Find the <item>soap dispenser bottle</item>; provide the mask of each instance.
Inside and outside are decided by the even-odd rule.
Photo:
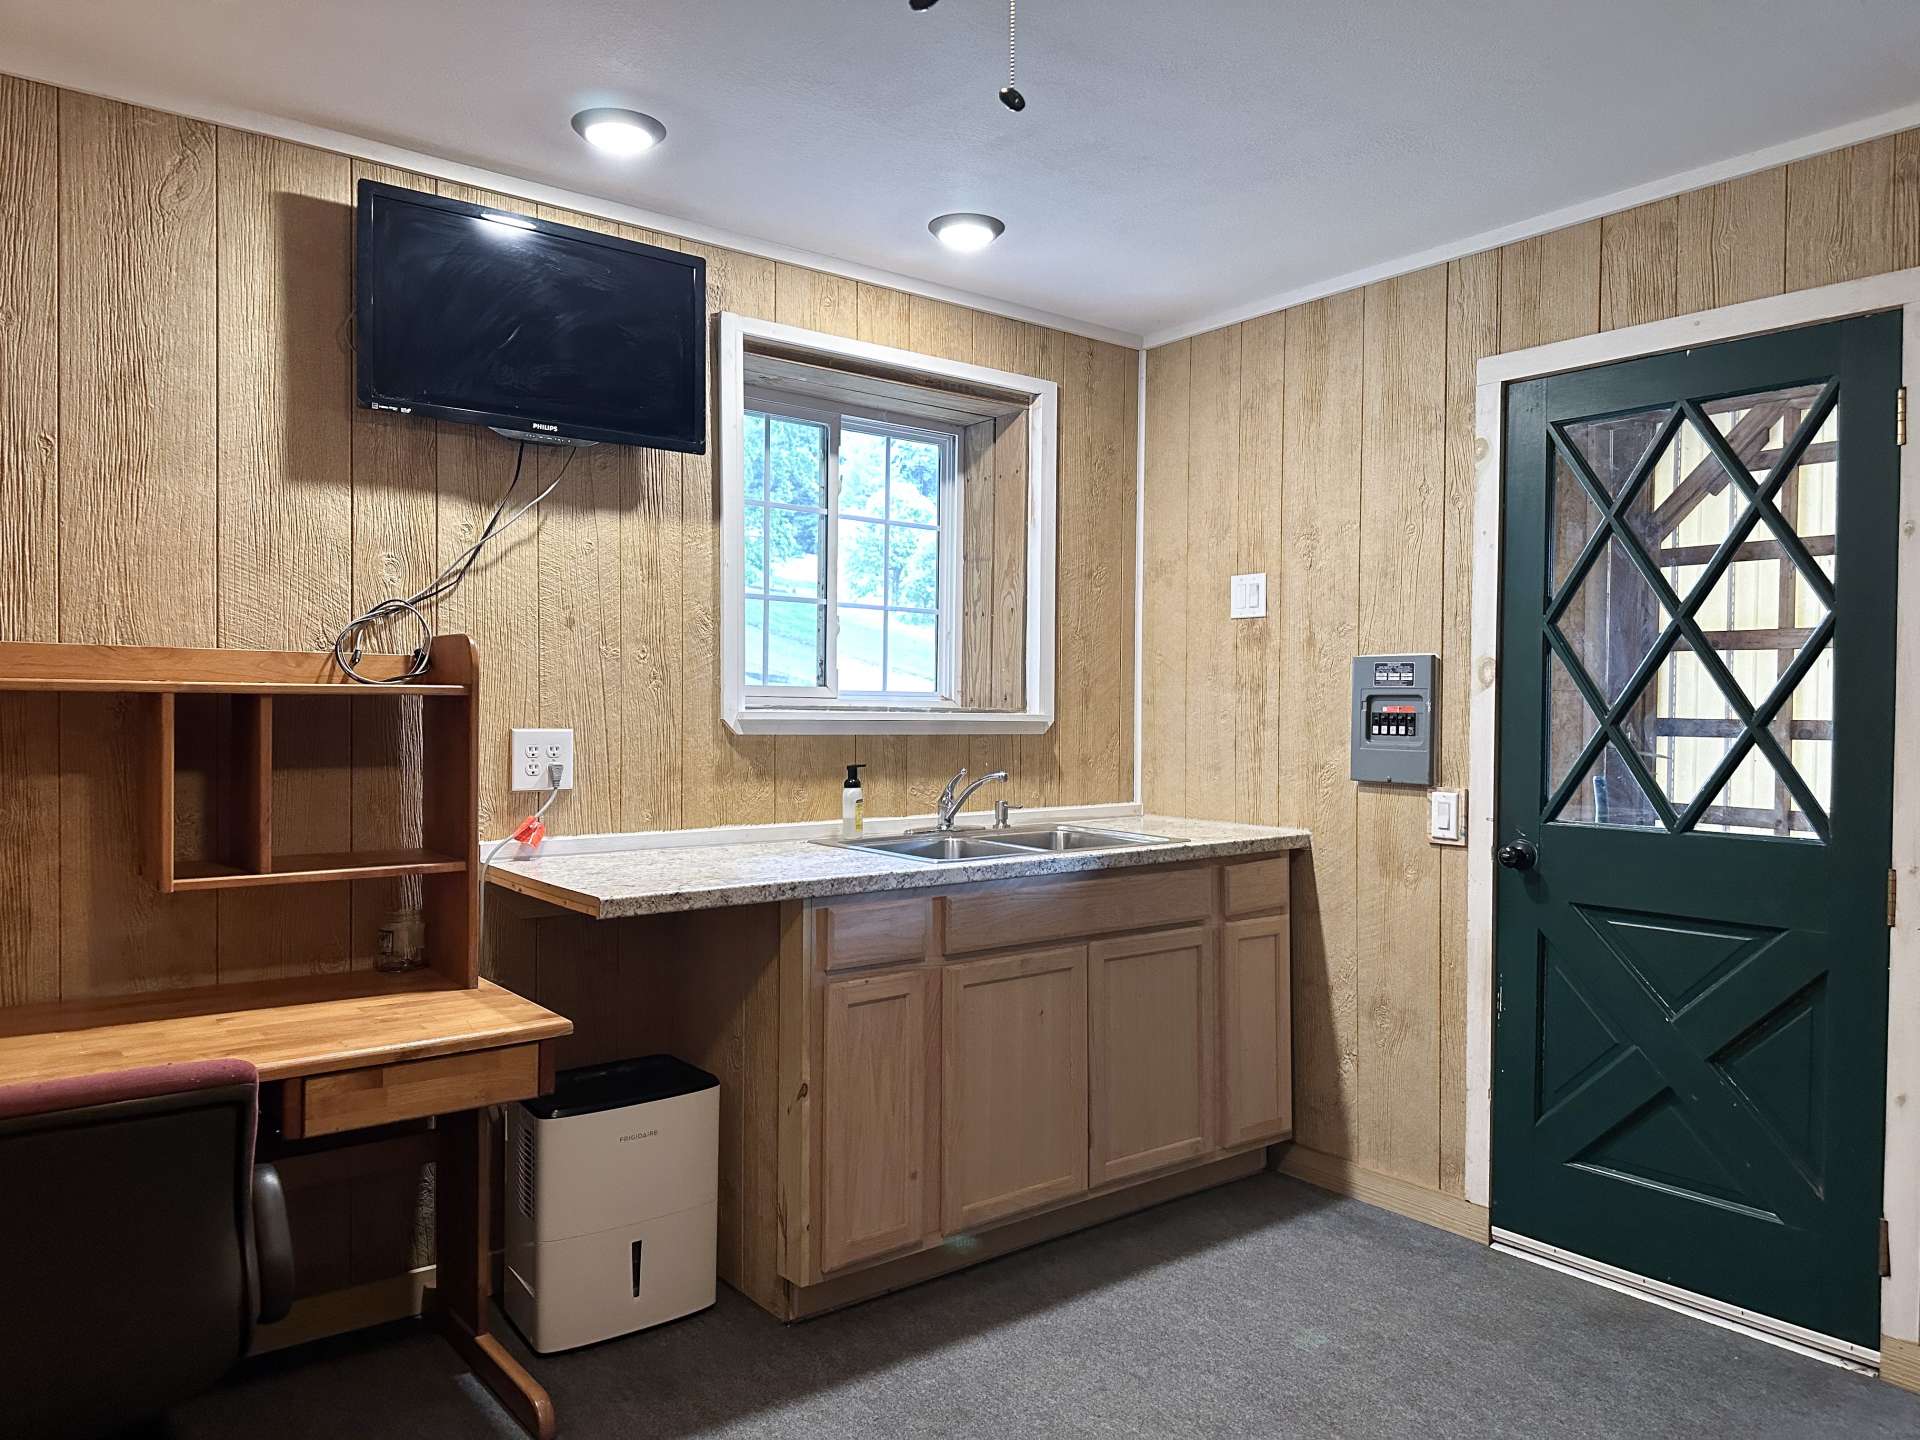
[[[865,768],[865,764],[849,764],[847,768],[846,778],[842,790],[842,809],[840,834],[843,839],[850,839],[862,834],[864,823],[864,794],[859,772]]]

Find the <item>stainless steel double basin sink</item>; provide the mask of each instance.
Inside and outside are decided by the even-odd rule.
[[[962,830],[855,839],[824,839],[814,843],[937,864],[1021,857],[1030,858],[1040,854],[1132,849],[1174,843],[1165,837],[1073,825],[1056,825],[1042,828],[984,829]]]

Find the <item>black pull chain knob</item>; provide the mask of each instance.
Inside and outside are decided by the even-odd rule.
[[[1496,853],[1497,863],[1508,870],[1527,871],[1534,867],[1538,858],[1537,848],[1529,841],[1521,838],[1500,846]]]

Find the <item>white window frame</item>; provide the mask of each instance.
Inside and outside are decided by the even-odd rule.
[[[912,734],[1043,733],[1053,724],[1055,709],[1055,601],[1058,386],[1049,380],[919,354],[724,312],[718,316],[718,414],[716,427],[720,562],[719,655],[722,723],[738,734]],[[744,665],[744,529],[743,416],[747,407],[747,349],[851,371],[877,371],[989,398],[981,403],[1028,416],[1024,705],[1020,711],[969,709],[949,697],[795,694],[793,687],[747,686]],[[951,582],[953,625],[943,628],[940,689],[957,690],[963,616],[962,541],[964,511],[957,447],[953,464],[952,526],[942,522],[942,606],[950,604],[944,589]],[[838,413],[895,428],[928,428],[927,422],[851,404]],[[837,453],[830,455],[830,526],[838,504]],[[781,400],[776,408],[798,416],[809,402]]]
[[[818,424],[826,428],[825,510],[781,505],[767,496],[749,501],[741,478],[742,546],[745,508],[761,504],[770,516],[775,509],[803,509],[823,515],[823,588],[820,600],[825,613],[825,686],[752,684],[744,680],[744,624],[741,645],[744,694],[748,705],[852,705],[921,709],[956,708],[964,617],[960,578],[964,539],[964,509],[959,473],[962,436],[959,429],[901,417],[871,407],[827,406],[769,387],[747,385],[743,391],[742,417],[749,411]],[[895,521],[889,516],[873,520],[886,526],[938,530],[935,689],[930,693],[849,690],[838,686],[837,617],[843,603],[838,598],[838,555],[840,508],[839,453],[843,428],[848,425],[887,437],[929,441],[942,451],[936,524]],[[884,617],[893,613],[928,613],[886,603],[846,602],[847,608],[881,613],[884,656],[888,632]],[[739,600],[744,610],[747,599],[743,562]],[[782,598],[767,590],[767,598]]]

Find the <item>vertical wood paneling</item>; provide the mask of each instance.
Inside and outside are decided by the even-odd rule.
[[[1190,404],[1193,342],[1185,339],[1150,351],[1147,361],[1146,492],[1144,575],[1142,599],[1143,671],[1152,682],[1142,687],[1143,799],[1148,811],[1176,816],[1186,812],[1187,741],[1185,635],[1188,512],[1191,441]]]
[[[1894,269],[1920,267],[1920,131],[1906,131],[1895,138],[1894,189]]]
[[[839,815],[844,767],[862,758],[857,736],[779,736],[773,740],[775,795],[774,813],[767,818],[785,821],[834,819]],[[774,320],[830,334],[854,337],[858,323],[858,287],[855,281],[784,263],[776,267]]]
[[[735,735],[719,720],[719,615],[718,492],[719,458],[717,413],[710,413],[708,454],[683,458],[682,608],[683,616],[682,773],[682,825],[769,822],[775,810],[772,737]],[[708,315],[724,311],[771,319],[776,302],[776,267],[773,261],[729,250],[686,244],[685,251],[707,258]]]
[[[1111,553],[1121,573],[1121,599],[1116,620],[1122,628],[1122,663],[1109,702],[1118,717],[1117,765],[1112,800],[1136,799],[1135,779],[1138,583],[1138,528],[1140,505],[1139,447],[1141,352],[1109,346],[1111,383],[1120,387],[1122,410],[1112,461],[1116,497],[1121,501],[1111,511]]]
[[[1444,481],[1445,487],[1444,550],[1441,579],[1442,636],[1439,674],[1437,784],[1465,790],[1469,768],[1469,700],[1474,684],[1471,642],[1471,593],[1476,472],[1476,367],[1479,359],[1499,352],[1499,255],[1485,252],[1450,264],[1448,271]],[[1466,1023],[1466,849],[1450,846],[1440,851],[1439,1004],[1441,1080],[1438,1099],[1440,1189],[1465,1197]],[[1491,804],[1493,798],[1468,796],[1468,804]]]
[[[351,308],[351,167],[345,156],[224,129],[217,134],[218,290],[218,644],[231,647],[317,649],[325,646],[350,613],[353,530],[351,415],[340,402],[352,383],[343,320]],[[275,710],[274,841],[283,854],[340,851],[352,846],[351,723],[345,703],[281,706]],[[234,892],[218,897],[220,977],[231,982],[344,967],[350,955],[351,888],[342,883],[287,892]]]
[[[1777,167],[1682,195],[1677,200],[1678,277],[1677,312],[1683,314],[1778,294],[1785,282],[1787,170]]]
[[[1086,521],[1086,508],[1078,493],[1087,473],[1083,459],[1075,454],[1074,427],[1082,423],[1067,391],[1066,352],[1070,337],[1054,330],[1036,330],[1037,347],[1030,375],[1054,381],[1061,388],[1058,430],[1056,598],[1056,693],[1063,693],[1073,682],[1069,669],[1089,659],[1069,652],[1064,640],[1068,619],[1065,597],[1070,528]],[[1065,772],[1063,734],[1068,722],[1056,704],[1056,723],[1044,734],[1019,736],[1014,738],[1011,788],[1015,802],[1031,806],[1060,803],[1070,794],[1094,799],[1087,791],[1069,790]]]
[[[57,92],[47,87],[0,76],[0,640],[41,642],[58,640],[58,303],[48,292],[47,278],[57,272]],[[0,1006],[57,999],[60,987],[58,914],[61,789],[57,767],[32,762],[34,756],[58,755],[60,699],[54,696],[0,696],[0,812],[14,819],[0,835],[0,917]]]
[[[210,126],[64,91],[59,106],[60,637],[63,641],[211,645],[217,636],[215,134]],[[217,915],[210,896],[160,897],[137,873],[141,794],[134,767],[146,707],[129,698],[67,696],[61,705],[60,865],[62,994],[81,995],[189,983],[210,973]]]
[[[1793,163],[1787,169],[1786,289],[1795,290],[1855,279],[1893,268],[1894,240],[1893,178],[1897,139],[1886,137]]]
[[[1289,549],[1280,577],[1280,606],[1289,630],[1278,668],[1281,814],[1313,831],[1313,848],[1293,866],[1295,1073],[1299,1074],[1295,1132],[1302,1143],[1327,1153],[1351,1157],[1359,1141],[1356,1087],[1358,1050],[1356,801],[1348,764],[1348,723],[1344,676],[1358,648],[1364,297],[1354,291],[1290,310],[1286,327],[1283,426],[1288,440],[1283,462],[1281,528]]]
[[[1239,453],[1233,522],[1233,573],[1266,573],[1270,581],[1266,618],[1231,621],[1235,661],[1235,819],[1256,823],[1273,823],[1278,817],[1278,774],[1280,743],[1275,667],[1283,620],[1275,571],[1284,563],[1286,547],[1281,525],[1284,444],[1285,316],[1281,311],[1242,324]]]
[[[437,443],[435,427],[413,419],[354,406],[349,395],[352,486],[351,609],[356,616],[385,598],[411,595],[423,587],[437,570]],[[421,845],[421,751],[420,701],[399,701],[349,706],[352,765],[352,845],[359,849],[410,848]],[[352,886],[351,947],[356,963],[369,966],[377,952],[378,929],[392,911],[419,907],[421,895],[418,879],[359,881]],[[432,191],[433,181],[417,174],[355,161],[351,167],[354,186],[364,179]],[[419,637],[405,626],[391,626],[368,638],[384,649],[406,651]]]
[[[1190,410],[1191,422],[1186,579],[1186,813],[1202,817],[1230,820],[1236,812],[1235,749],[1235,623],[1228,618],[1225,576],[1232,572],[1240,451],[1241,328],[1237,325],[1193,337]]]
[[[1602,224],[1601,257],[1600,329],[1606,330],[1668,318],[1678,313],[1678,202],[1668,198],[1603,218]]]
[[[1441,610],[1433,601],[1441,587],[1445,509],[1444,461],[1447,271],[1438,266],[1366,288],[1359,650],[1365,653],[1442,651]],[[1358,1062],[1360,1141],[1357,1157],[1372,1168],[1431,1186],[1438,1185],[1439,999],[1439,854],[1426,840],[1424,791],[1361,785],[1357,797],[1359,997]]]
[[[1602,222],[1597,220],[1509,244],[1501,248],[1501,330],[1503,347],[1513,350],[1592,333],[1599,328],[1599,287]]]
[[[1133,486],[1131,476],[1122,474],[1122,455],[1131,453],[1122,386],[1116,385],[1115,348],[1079,337],[1068,337],[1065,345],[1066,373],[1063,389],[1063,517],[1060,529],[1058,654],[1067,661],[1057,667],[1059,692],[1059,793],[1117,797],[1121,735],[1116,697],[1132,646],[1131,615],[1123,610],[1123,569],[1131,569]]]

